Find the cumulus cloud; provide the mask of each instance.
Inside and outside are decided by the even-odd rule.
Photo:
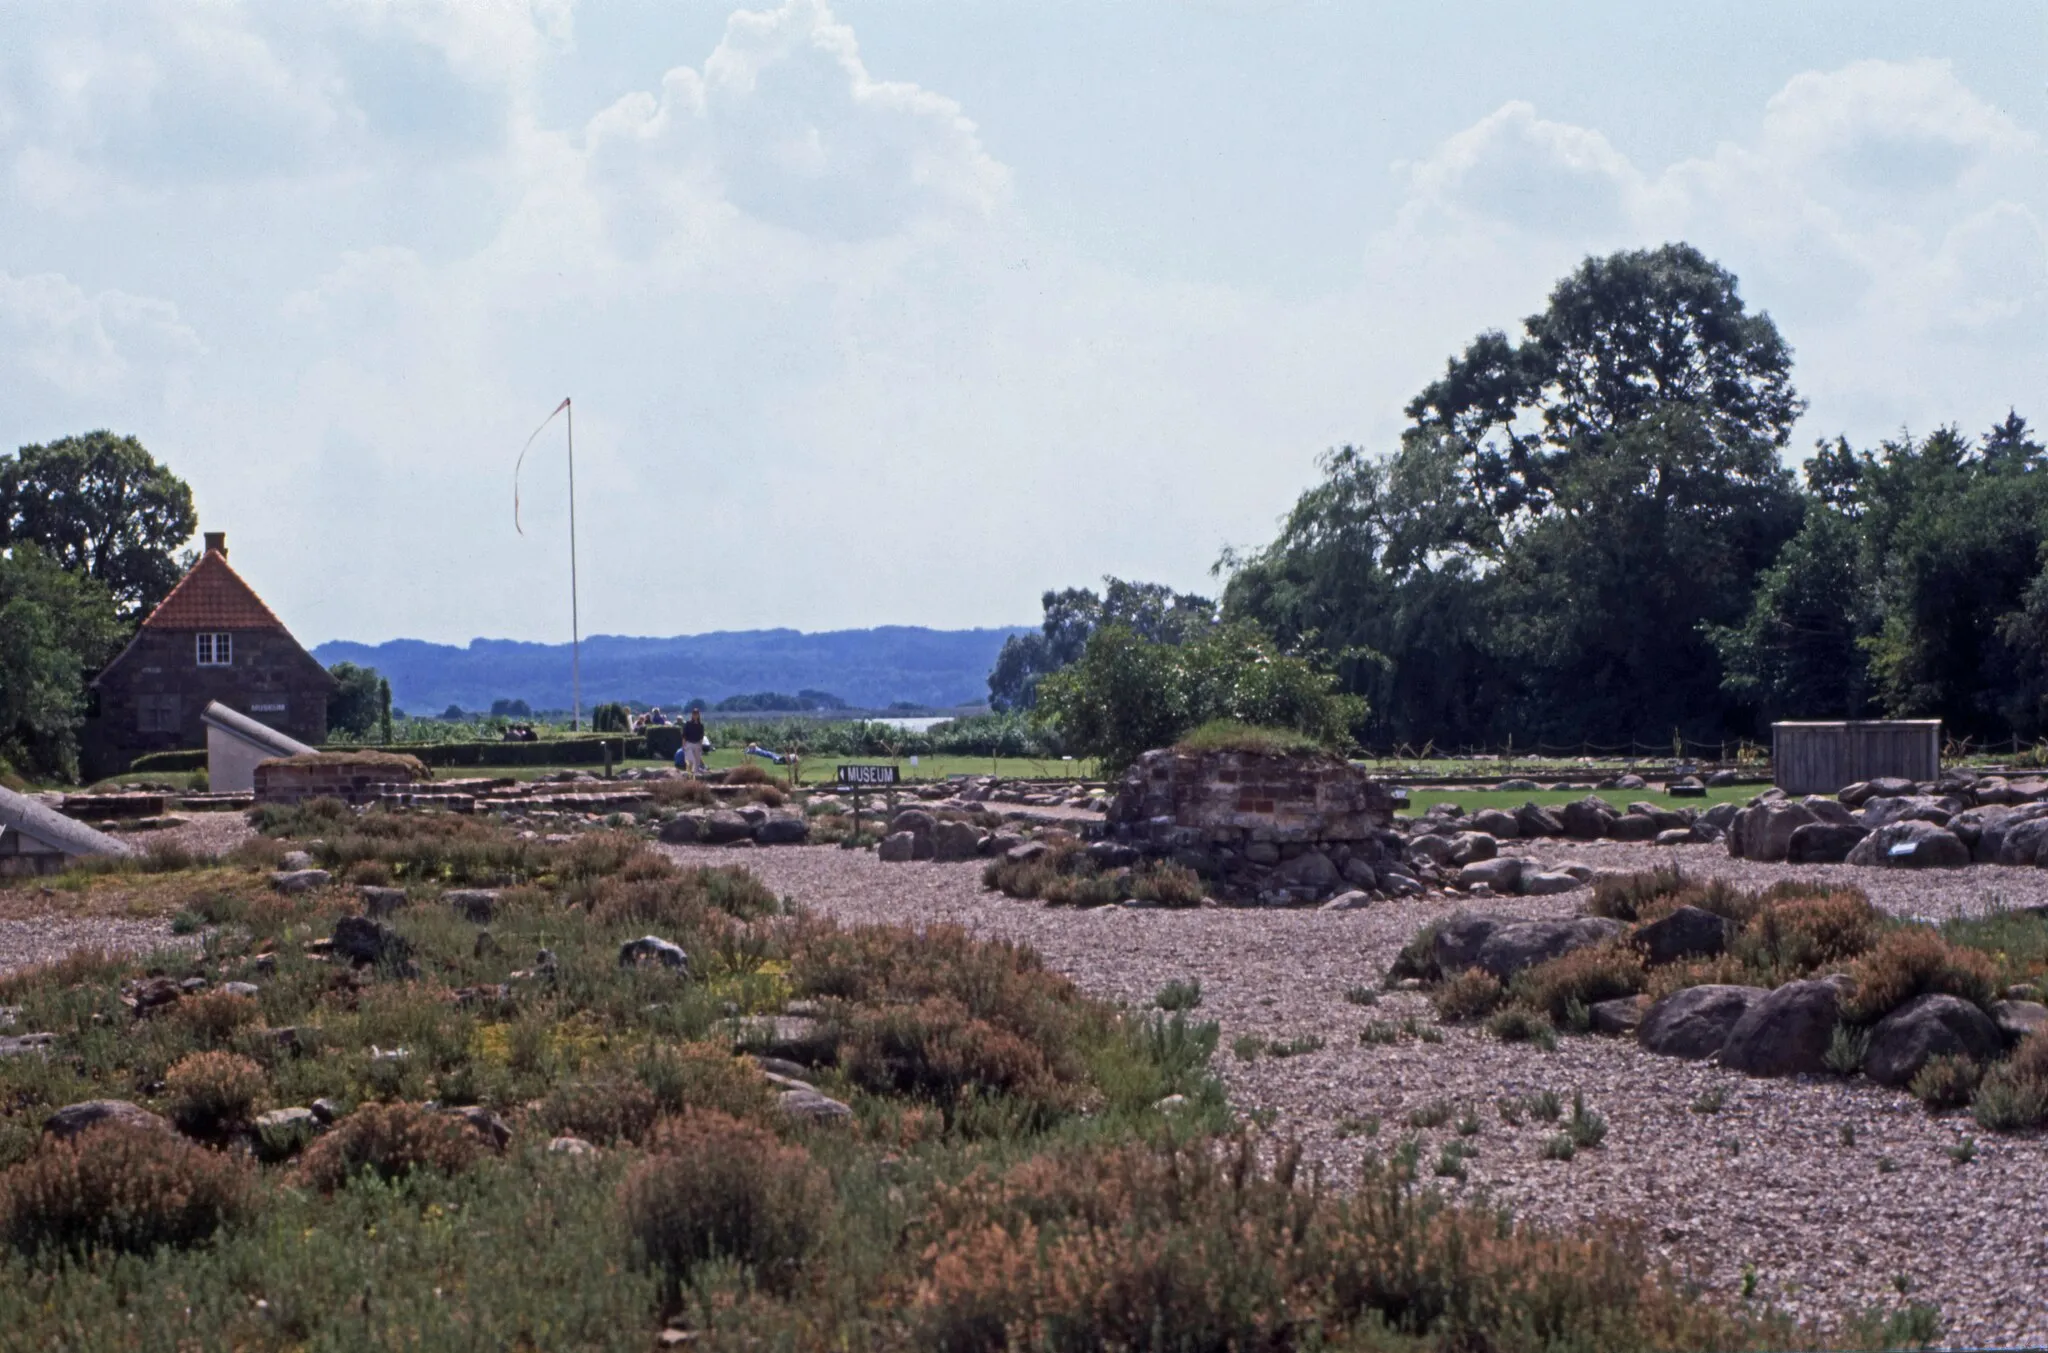
[[[0,271],[0,370],[13,369],[16,398],[27,395],[20,384],[26,378],[43,382],[68,397],[118,396],[138,369],[161,368],[199,355],[204,349],[196,333],[180,320],[176,306],[167,301],[109,290],[90,295],[59,273],[17,277]]]
[[[1411,197],[1410,211],[1433,207],[1465,221],[1511,222],[1516,228],[1556,235],[1602,235],[1623,225],[1641,188],[1641,176],[1598,130],[1541,119],[1531,103],[1514,101],[1446,140],[1430,157],[1405,168]]]

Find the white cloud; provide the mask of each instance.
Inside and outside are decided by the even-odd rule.
[[[1569,236],[1602,235],[1624,225],[1642,181],[1634,167],[1596,130],[1541,119],[1529,102],[1515,101],[1446,140],[1429,158],[1405,168],[1410,192],[1410,211],[1435,207],[1467,221],[1512,222],[1517,229]]]
[[[20,399],[27,393],[18,383],[24,376],[45,383],[67,397],[113,397],[122,393],[139,367],[160,369],[199,356],[204,348],[195,332],[180,320],[176,306],[168,301],[110,290],[89,294],[60,274],[41,274],[18,277],[0,271],[0,372],[12,366],[16,379],[8,381]]]

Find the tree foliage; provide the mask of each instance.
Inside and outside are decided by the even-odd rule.
[[[1105,577],[1103,594],[1077,587],[1042,594],[1043,621],[1039,633],[1013,636],[1006,641],[988,680],[992,707],[998,711],[1033,708],[1041,678],[1079,660],[1092,634],[1104,626],[1121,625],[1149,642],[1179,644],[1206,631],[1217,622],[1216,602],[1191,593],[1176,593],[1164,585]]]
[[[17,544],[0,555],[0,757],[25,773],[67,778],[75,775],[78,749],[76,733],[85,711],[87,677],[116,652],[125,632],[111,597],[96,581],[61,568],[33,545]]]
[[[388,721],[388,684],[376,669],[343,660],[327,669],[337,684],[328,699],[327,723],[330,731],[345,733],[358,738],[366,738],[378,732]]]
[[[23,447],[13,457],[0,457],[0,547],[31,543],[60,567],[90,577],[113,597],[124,617],[133,620],[147,614],[175,585],[182,573],[175,551],[192,536],[198,522],[189,487],[151,456],[135,437],[99,431]]]
[[[1093,632],[1078,661],[1040,680],[1037,718],[1056,727],[1063,744],[1079,755],[1100,757],[1110,769],[1119,769],[1147,750],[1168,745],[1192,729],[1219,720],[1298,731],[1333,749],[1350,745],[1352,728],[1365,714],[1363,700],[1338,691],[1336,678],[1304,659],[1284,653],[1270,638],[1248,623],[1214,626],[1178,644],[1146,637],[1128,625],[1112,622]]]

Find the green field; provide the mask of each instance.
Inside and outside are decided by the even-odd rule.
[[[1434,804],[1442,802],[1457,804],[1468,814],[1492,807],[1512,811],[1529,802],[1553,807],[1594,794],[1620,808],[1634,801],[1648,801],[1678,809],[1689,807],[1703,809],[1722,802],[1745,803],[1768,785],[1748,784],[1709,790],[1706,798],[1672,798],[1658,789],[1580,791],[1412,790],[1409,812],[1416,815],[1425,812]]]
[[[1096,762],[941,755],[919,757],[914,767],[909,758],[829,756],[821,754],[804,758],[801,764],[801,783],[808,786],[829,785],[836,780],[836,767],[842,764],[894,764],[905,782],[941,780],[953,775],[995,775],[1011,778],[1086,780],[1095,770]],[[437,769],[436,778],[508,777],[531,781],[568,769],[601,773],[601,766],[540,766],[507,767],[469,766]],[[709,770],[726,770],[746,763],[758,766],[780,781],[787,777],[787,768],[744,755],[742,750],[721,748],[706,758]],[[618,769],[663,768],[673,764],[667,760],[637,759],[625,762]]]

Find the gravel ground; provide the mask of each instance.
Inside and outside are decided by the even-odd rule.
[[[1169,979],[1200,979],[1204,1014],[1222,1023],[1220,1069],[1239,1108],[1272,1117],[1273,1132],[1298,1139],[1333,1178],[1349,1175],[1368,1148],[1389,1146],[1415,1131],[1427,1172],[1456,1127],[1410,1128],[1409,1115],[1441,1103],[1475,1108],[1480,1125],[1466,1181],[1441,1184],[1508,1204],[1523,1216],[1559,1223],[1607,1216],[1640,1223],[1653,1250],[1689,1277],[1735,1301],[1752,1273],[1756,1295],[1823,1323],[1852,1308],[1898,1305],[1900,1283],[1913,1299],[1940,1303],[1947,1345],[2048,1345],[2048,1246],[2037,1204],[2048,1190],[2048,1141],[1977,1133],[1964,1115],[1930,1116],[1903,1094],[1859,1083],[1766,1081],[1645,1053],[1626,1041],[1568,1037],[1556,1053],[1498,1043],[1468,1029],[1445,1029],[1443,1043],[1361,1044],[1357,1033],[1370,1019],[1434,1021],[1423,998],[1391,993],[1368,1011],[1345,1001],[1347,988],[1377,982],[1401,945],[1424,923],[1461,905],[1443,897],[1384,903],[1358,912],[1057,910],[983,891],[976,863],[883,865],[870,853],[801,846],[741,853],[714,848],[664,848],[685,863],[741,863],[808,908],[851,922],[959,922],[986,936],[1024,940],[1095,995],[1142,1005]],[[1789,875],[1855,882],[1893,912],[1929,916],[2048,901],[2048,873],[1991,869],[1900,875],[1840,866],[1793,869],[1731,861],[1718,848],[1530,843],[1525,854],[1633,869],[1676,856],[1689,868],[1748,886]],[[1563,1163],[1540,1158],[1553,1125],[1503,1121],[1497,1099],[1547,1089],[1584,1098],[1609,1124],[1604,1145]],[[1306,1055],[1241,1062],[1228,1049],[1246,1033],[1276,1040],[1318,1035],[1328,1045]],[[1487,900],[1484,909],[1527,917],[1572,915],[1586,898],[1584,890],[1555,897]],[[1947,1153],[1975,1134],[1975,1160],[1957,1166]],[[1711,1090],[1724,1097],[1717,1112],[1695,1111]]]
[[[189,814],[184,825],[159,831],[133,834],[129,839],[140,848],[147,849],[159,843],[177,845],[199,856],[209,857],[224,853],[255,834],[242,812],[209,812]]]
[[[58,960],[78,950],[95,948],[124,953],[147,953],[156,949],[187,947],[197,943],[197,937],[172,936],[169,920],[131,920],[107,917],[58,918],[46,917],[32,920],[0,919],[0,975],[17,968]]]

